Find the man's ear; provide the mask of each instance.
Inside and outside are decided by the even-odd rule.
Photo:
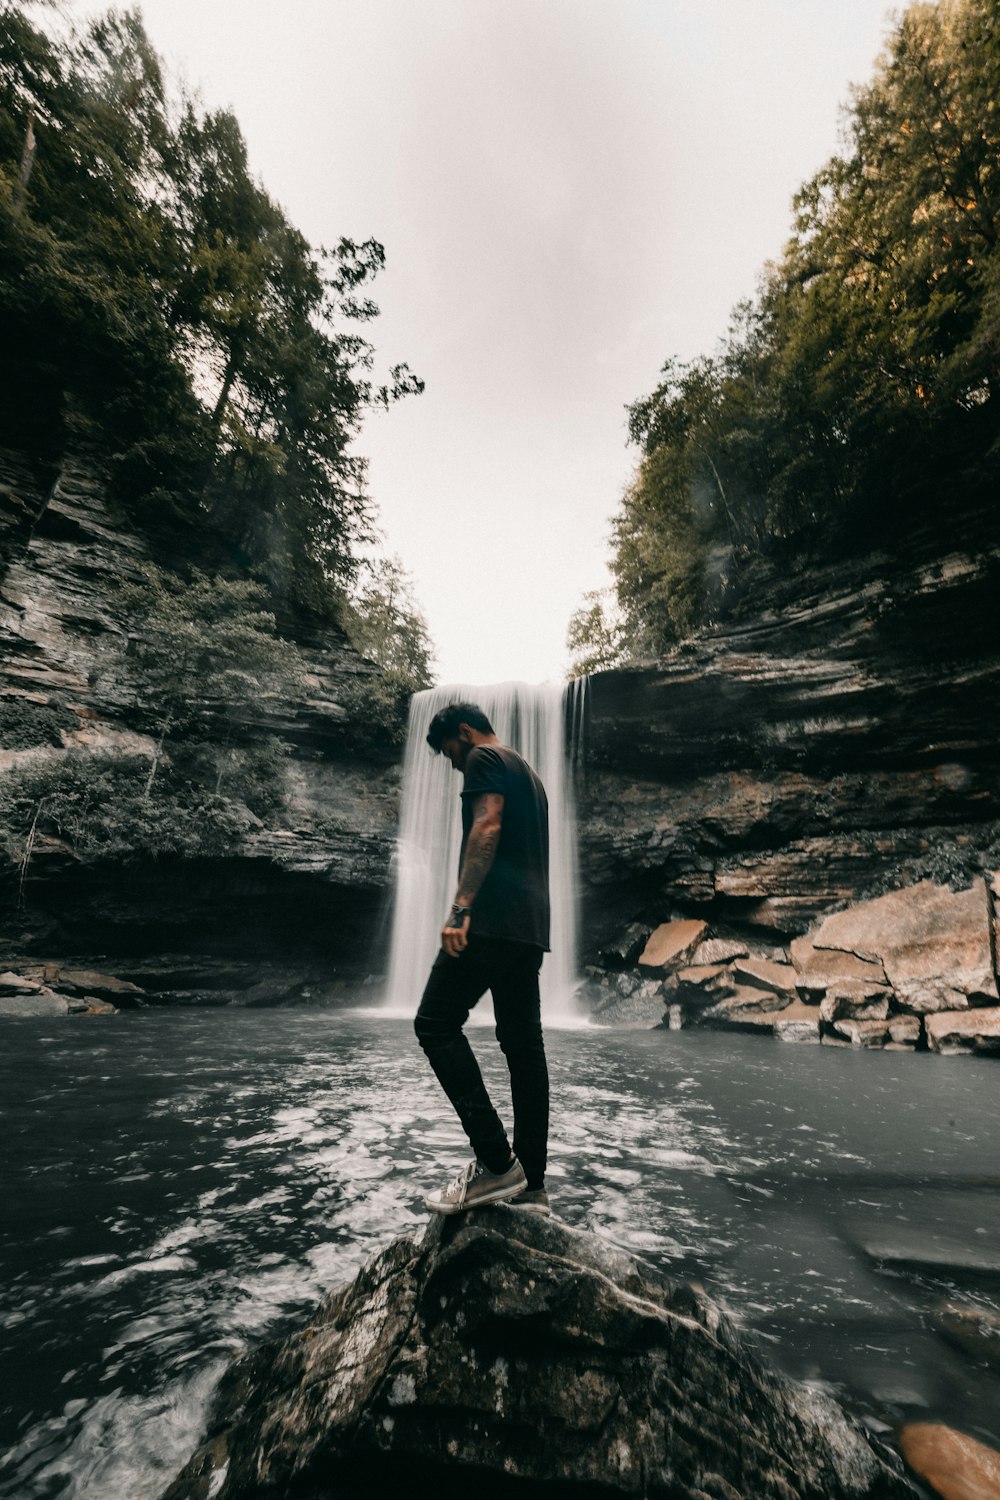
[[[461,743],[474,743],[472,728],[467,724],[463,723],[459,725],[458,737]]]

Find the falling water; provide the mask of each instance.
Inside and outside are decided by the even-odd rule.
[[[582,711],[585,678],[565,689],[555,685],[503,684],[485,688],[456,685],[434,688],[416,695],[411,704],[403,778],[401,829],[397,853],[387,1001],[390,1009],[412,1015],[439,945],[439,931],[455,893],[461,840],[460,778],[444,756],[434,754],[425,742],[430,720],[446,704],[460,701],[477,703],[489,718],[500,740],[511,745],[534,767],[547,789],[550,823],[550,890],[552,910],[552,948],[543,965],[541,983],[543,1014],[548,1021],[575,1021],[577,866],[571,769]]]

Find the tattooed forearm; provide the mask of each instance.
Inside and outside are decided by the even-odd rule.
[[[500,829],[481,825],[474,825],[468,840],[459,881],[458,904],[469,906],[478,893],[493,863],[499,842]]]
[[[492,865],[499,845],[502,823],[503,798],[499,795],[485,794],[477,805],[465,849],[456,901],[458,905],[471,906],[481,888]]]

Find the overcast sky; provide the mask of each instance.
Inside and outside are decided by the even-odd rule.
[[[388,546],[408,568],[435,641],[440,681],[557,680],[566,674],[566,623],[586,591],[606,584],[609,521],[636,459],[626,446],[624,405],[652,389],[664,359],[712,351],[735,302],[752,293],[763,261],[778,254],[789,232],[791,194],[836,148],[850,83],[866,81],[888,26],[884,0],[427,0],[144,0],[143,13],[154,45],[211,107],[232,106],[242,125],[255,171],[313,243],[374,236],[385,244],[388,267],[371,293],[383,310],[371,331],[383,367],[404,359],[427,381],[426,392],[368,420],[361,441]],[[104,6],[71,0],[66,9],[79,17]]]

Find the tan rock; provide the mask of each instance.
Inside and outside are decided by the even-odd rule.
[[[29,978],[11,971],[0,973],[0,996],[35,995],[42,993],[45,987],[40,979]]]
[[[912,1423],[902,1427],[899,1440],[903,1456],[910,1468],[944,1500],[1000,1500],[1000,1452],[964,1434],[940,1424]]]
[[[730,968],[724,963],[690,966],[680,969],[675,976],[680,987],[689,991],[693,990],[704,996],[731,993],[735,986]]]
[[[668,967],[678,967],[686,964],[707,931],[707,923],[695,920],[685,920],[660,924],[652,933],[638,961],[640,969],[662,971]]]
[[[714,938],[706,940],[699,944],[692,956],[692,964],[696,966],[707,965],[725,964],[735,958],[741,958],[749,956],[749,949],[747,945],[736,940],[731,940]]]
[[[882,1020],[864,1020],[844,1019],[833,1022],[835,1032],[849,1040],[852,1046],[867,1048],[882,1048],[890,1038],[888,1023]]]
[[[680,983],[694,986],[699,986],[705,984],[727,972],[727,965],[723,963],[691,965],[678,970],[677,977]]]
[[[826,991],[819,1007],[819,1014],[823,1020],[832,1022],[840,1019],[883,1020],[888,1018],[891,993],[884,985],[874,985],[870,981],[844,980],[831,984]]]
[[[791,1005],[775,1016],[773,1026],[774,1035],[780,1041],[790,1043],[819,1043],[821,1039],[820,1028],[815,1010],[799,1003]]]
[[[145,992],[138,986],[128,981],[96,971],[73,969],[62,969],[55,987],[90,994],[97,993],[103,996],[108,993],[141,995]]]
[[[734,976],[738,985],[744,985],[785,997],[789,1002],[796,997],[796,976],[794,968],[790,965],[763,958],[737,959],[733,966]]]
[[[745,1014],[756,1013],[763,1017],[788,1008],[791,1003],[786,996],[779,996],[772,992],[745,986],[737,986],[732,994],[723,998],[705,1012],[705,1019],[725,1019],[741,1017]]]
[[[809,935],[794,939],[791,945],[791,958],[798,975],[798,989],[803,996],[821,998],[831,985],[847,981],[854,981],[886,984],[886,976],[882,963],[863,959],[852,953],[817,948]]]
[[[971,1001],[980,1003],[999,999],[990,946],[988,895],[985,882],[978,878],[969,890],[955,892],[926,880],[829,916],[811,936],[814,947],[852,953],[863,960],[882,963],[889,983],[910,1010],[920,1014],[965,1009]]]
[[[929,1047],[943,1055],[975,1052],[1000,1053],[1000,1007],[974,1008],[956,1012],[940,1012],[926,1016],[924,1021]]]
[[[889,1022],[889,1033],[892,1045],[913,1047],[919,1041],[921,1030],[921,1022],[919,1017],[901,1015],[890,1017]]]

